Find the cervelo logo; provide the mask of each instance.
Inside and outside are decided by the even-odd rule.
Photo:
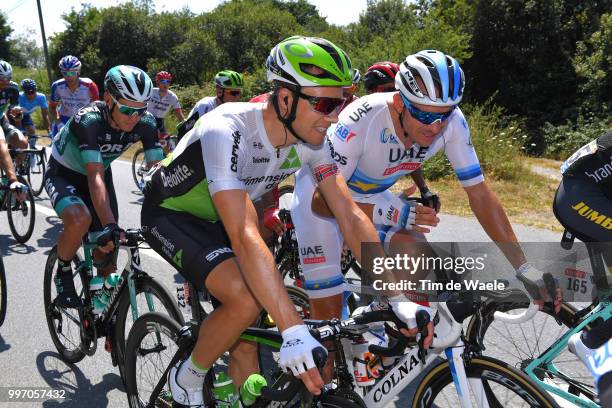
[[[225,253],[231,253],[232,249],[228,247],[223,247],[211,252],[205,257],[208,262],[210,262],[219,256]]]
[[[174,168],[175,169],[167,170],[162,169],[161,174],[162,183],[164,187],[168,188],[174,187],[178,185],[194,174],[194,171],[186,165],[179,165]]]
[[[401,163],[395,166],[387,168],[383,173],[384,177],[390,175],[399,171],[414,171],[421,167],[421,163],[419,162],[408,162],[406,163]]]
[[[231,159],[231,169],[233,172],[237,172],[238,170],[237,166],[238,162],[238,153],[241,135],[239,131],[236,131],[232,133],[233,141]]]
[[[357,134],[353,132],[345,126],[342,122],[338,122],[335,128],[334,134],[341,140],[347,142]]]

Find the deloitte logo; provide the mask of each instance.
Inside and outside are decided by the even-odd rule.
[[[281,166],[280,169],[284,169],[299,168],[301,167],[301,163],[297,154],[295,147],[292,147],[287,157]]]

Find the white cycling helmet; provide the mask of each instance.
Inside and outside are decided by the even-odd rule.
[[[9,78],[9,80],[12,76],[12,66],[7,62],[3,60],[0,60],[0,77]]]
[[[465,82],[464,73],[455,59],[439,51],[433,50],[424,50],[407,57],[405,61],[400,64],[400,70],[395,79],[395,87],[406,98],[411,102],[424,105],[445,107],[457,105],[462,99]],[[426,89],[421,89],[416,78],[422,79]],[[440,91],[438,96],[436,90]]]
[[[153,88],[153,83],[149,76],[142,70],[136,67],[125,65],[119,65],[110,69],[106,74],[104,81],[105,89],[117,100],[121,98],[136,102],[141,102],[145,103],[150,99]]]

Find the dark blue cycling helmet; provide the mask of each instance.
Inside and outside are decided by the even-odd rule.
[[[21,87],[24,92],[31,91],[35,91],[37,90],[37,86],[36,82],[32,79],[28,78],[21,80]]]

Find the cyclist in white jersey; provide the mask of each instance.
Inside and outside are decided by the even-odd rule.
[[[241,96],[244,85],[244,80],[242,74],[229,70],[223,70],[216,74],[214,80],[216,91],[216,96],[204,97],[196,103],[190,112],[186,120],[177,126],[179,140],[187,132],[192,128],[197,120],[204,115],[222,104],[229,102],[235,102],[239,101]]]
[[[378,93],[365,96],[349,105],[339,116],[339,120],[329,131],[333,143],[334,157],[354,199],[377,226],[380,240],[387,245],[425,241],[423,233],[429,232],[429,226],[436,226],[439,220],[431,208],[405,201],[389,190],[400,178],[420,168],[423,162],[439,151],[444,151],[467,194],[474,214],[493,241],[516,243],[516,237],[505,213],[496,197],[485,182],[478,159],[470,138],[469,127],[458,105],[463,95],[464,80],[463,73],[456,60],[438,51],[427,50],[407,57],[395,79],[398,92]],[[311,303],[311,314],[316,320],[337,317],[341,314],[343,279],[340,269],[341,234],[333,219],[329,219],[323,204],[318,198],[312,199],[316,189],[311,176],[306,171],[296,174],[296,183],[292,207],[292,220],[295,226],[300,249],[300,258]],[[529,277],[542,277],[540,273],[527,263],[517,245],[508,256],[515,269]],[[533,278],[540,289],[544,286],[540,278]],[[560,299],[555,306],[560,307]]]
[[[203,379],[208,369],[225,350],[231,349],[231,377],[239,384],[258,368],[254,345],[238,341],[240,333],[254,320],[262,306],[270,313],[283,335],[279,364],[300,377],[311,392],[318,394],[323,383],[313,361],[312,350],[320,346],[302,322],[289,299],[271,254],[258,232],[257,219],[252,200],[261,196],[301,167],[312,173],[356,256],[361,257],[360,242],[377,239],[376,230],[351,199],[344,179],[340,176],[325,137],[327,128],[337,120],[337,111],[343,104],[342,87],[351,84],[350,61],[343,51],[328,41],[318,38],[290,37],[273,48],[267,61],[268,79],[274,81],[275,90],[266,104],[233,103],[214,110],[180,141],[172,155],[160,163],[144,190],[145,197],[142,209],[142,224],[147,243],[199,289],[206,288],[221,304],[201,325],[197,343],[191,356],[169,371],[169,384],[175,401],[187,406],[202,406]],[[379,246],[379,255],[385,255]]]
[[[52,124],[52,133],[55,135],[79,109],[86,106],[91,102],[99,100],[99,91],[97,85],[91,79],[80,76],[82,64],[77,58],[71,55],[67,55],[59,61],[59,68],[63,78],[56,81],[51,85],[51,95],[49,103],[50,117]]]
[[[147,105],[147,109],[155,118],[157,128],[160,134],[166,133],[164,122],[164,119],[171,110],[174,114],[179,122],[185,120],[178,98],[174,92],[169,89],[172,79],[172,75],[166,71],[160,71],[155,76],[155,81],[158,87],[154,88],[150,99]]]

